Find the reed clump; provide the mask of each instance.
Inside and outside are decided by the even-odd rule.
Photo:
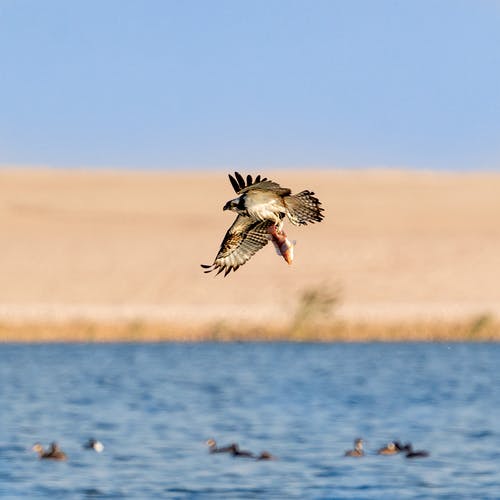
[[[292,340],[307,340],[317,332],[327,322],[330,326],[336,324],[331,319],[335,309],[340,303],[341,298],[340,287],[333,288],[325,284],[309,287],[303,290],[299,295],[294,315],[290,327],[290,335]]]

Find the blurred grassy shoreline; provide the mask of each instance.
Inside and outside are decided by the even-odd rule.
[[[201,325],[171,324],[163,322],[137,321],[109,322],[82,320],[74,320],[66,322],[0,323],[0,343],[27,343],[84,342],[101,343],[124,342],[233,342],[237,341],[260,342],[364,342],[372,341],[387,342],[406,342],[425,341],[429,342],[500,341],[500,321],[490,315],[479,315],[467,319],[455,320],[433,320],[379,321],[375,322],[336,320],[303,326],[229,324],[218,322]]]

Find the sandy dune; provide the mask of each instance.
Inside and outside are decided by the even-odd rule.
[[[296,191],[306,188],[314,190],[325,206],[325,222],[301,228],[286,226],[290,238],[297,240],[294,263],[289,268],[269,244],[238,272],[225,278],[203,274],[199,263],[211,263],[234,216],[221,210],[224,203],[234,195],[225,172],[185,173],[16,169],[0,169],[0,321],[65,320],[69,318],[116,319],[140,318],[187,323],[222,321],[270,322],[285,320],[294,312],[298,296],[304,289],[324,287],[341,292],[340,316],[353,319],[454,318],[486,313],[500,315],[500,173],[470,174],[372,170],[344,171],[285,171],[259,172]]]

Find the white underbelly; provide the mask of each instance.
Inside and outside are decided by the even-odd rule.
[[[280,214],[285,213],[285,208],[279,204],[273,201],[271,202],[256,204],[248,208],[248,212],[251,217],[261,220],[268,220],[279,221],[280,217]]]

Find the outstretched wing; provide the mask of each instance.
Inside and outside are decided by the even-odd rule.
[[[267,178],[261,178],[260,174],[256,176],[254,181],[251,175],[247,175],[246,180],[243,178],[239,172],[235,172],[234,177],[229,173],[229,179],[235,192],[238,194],[244,189],[258,183],[262,181],[267,181]]]
[[[286,214],[291,223],[298,226],[316,222],[321,222],[325,216],[321,213],[324,211],[318,198],[314,196],[314,192],[308,190],[304,190],[297,194],[284,197],[284,201],[286,208]]]
[[[262,221],[245,216],[239,215],[227,232],[223,240],[219,251],[212,265],[202,265],[206,273],[218,270],[217,274],[224,272],[225,277],[231,270],[235,271],[249,260],[254,254],[268,243],[269,239],[268,228],[273,225],[273,222],[268,220]]]
[[[272,191],[279,195],[284,196],[288,195],[292,192],[287,188],[283,188],[277,183],[266,178],[261,178],[261,176],[257,175],[254,180],[251,175],[247,175],[245,180],[241,174],[235,171],[234,177],[229,173],[229,179],[233,188],[237,194],[242,194],[252,190],[257,190]]]

